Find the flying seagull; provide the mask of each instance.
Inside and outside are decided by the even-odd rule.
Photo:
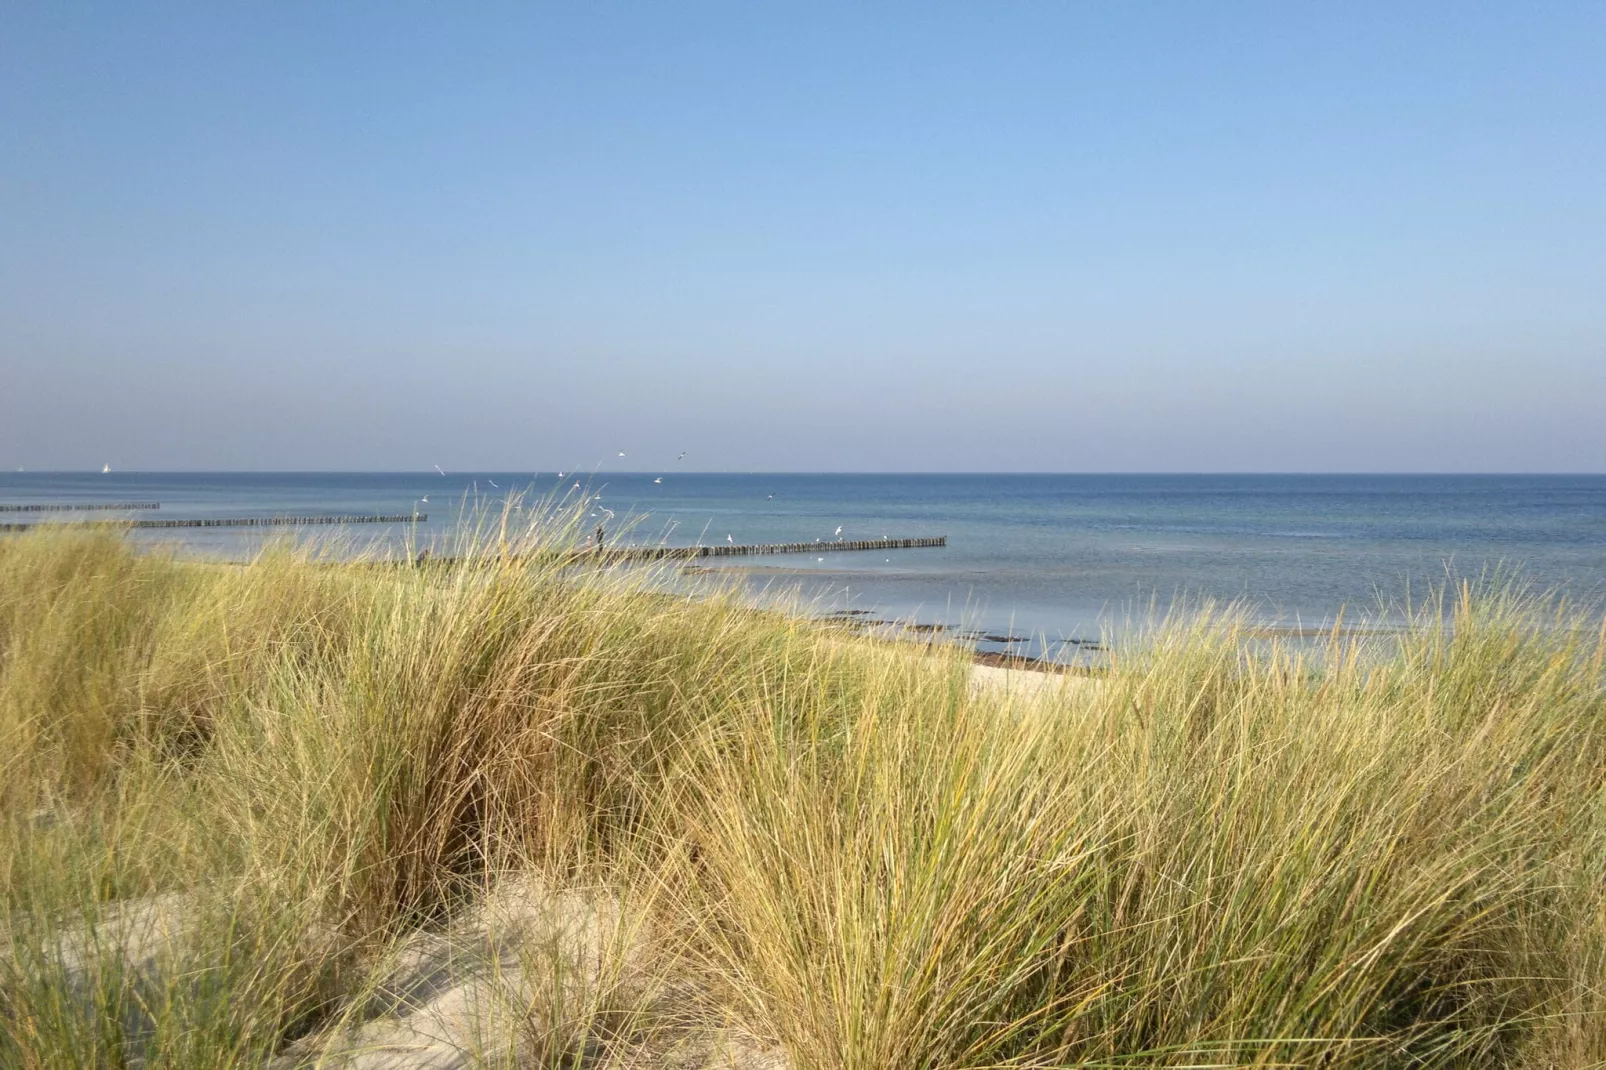
[[[428,495],[421,497],[420,501],[427,504],[429,500]]]
[[[499,486],[493,481],[495,480],[488,480],[489,485],[494,488],[499,489]]]
[[[684,460],[687,451],[681,451],[678,457],[677,456],[677,461]]]
[[[446,474],[442,468],[437,464],[433,466],[438,473],[444,477]]]
[[[622,458],[626,456],[625,451],[620,450],[617,454],[618,457]]]
[[[658,477],[652,481],[656,484],[660,484],[663,482],[662,477]]]
[[[839,537],[842,533],[843,528],[839,525],[835,530],[834,535]]]
[[[732,534],[727,534],[727,543],[734,545],[734,540]]]

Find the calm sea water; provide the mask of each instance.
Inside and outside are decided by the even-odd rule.
[[[1102,626],[1180,595],[1245,600],[1268,622],[1320,624],[1346,606],[1349,619],[1453,576],[1474,576],[1503,564],[1542,588],[1561,588],[1586,601],[1606,596],[1606,476],[731,475],[669,472],[575,476],[613,512],[610,534],[636,516],[630,538],[679,544],[823,541],[817,554],[730,560],[755,588],[801,585],[825,609],[859,608],[880,615],[1061,636],[1096,636]],[[465,494],[494,502],[512,488],[545,495],[561,487],[554,473],[432,473],[0,474],[0,502],[157,500],[162,518],[428,512],[418,537],[440,537],[453,530]],[[181,541],[194,552],[243,557],[262,544],[264,533],[201,529],[142,534]],[[947,548],[888,552],[830,552],[838,526],[844,539],[946,534]],[[356,529],[360,538],[403,539],[403,526]]]

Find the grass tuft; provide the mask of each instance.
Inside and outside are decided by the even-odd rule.
[[[138,552],[114,533],[47,528],[0,543],[0,1066],[336,1066],[394,1041],[498,1066],[789,1066],[799,1070],[1085,1066],[1584,1067],[1606,1064],[1606,643],[1597,619],[1502,580],[1447,589],[1399,635],[1268,642],[1229,608],[1198,606],[1112,654],[1107,673],[1025,693],[978,686],[958,653],[888,644],[746,605],[729,590],[686,598],[653,569],[576,565],[583,507],[490,519],[453,560],[341,562],[281,543],[240,567]]]

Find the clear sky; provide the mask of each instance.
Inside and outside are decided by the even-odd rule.
[[[1606,471],[1606,3],[1050,4],[85,4],[8,2],[0,15],[0,464],[10,468],[547,469],[587,465],[620,449],[652,468],[685,451],[700,470]]]

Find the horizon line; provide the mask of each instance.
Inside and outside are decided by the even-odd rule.
[[[647,469],[549,469],[467,468],[439,472],[433,468],[378,469],[356,468],[137,468],[103,471],[91,468],[0,469],[0,475],[409,475],[451,476],[460,475],[555,475],[561,470],[565,475],[660,476],[670,472],[683,476],[1240,476],[1423,477],[1606,476],[1606,470],[1365,470],[1223,469],[1219,470],[1145,469],[1023,470],[995,469],[912,470],[908,469],[862,470],[824,469],[678,470],[670,467]]]

